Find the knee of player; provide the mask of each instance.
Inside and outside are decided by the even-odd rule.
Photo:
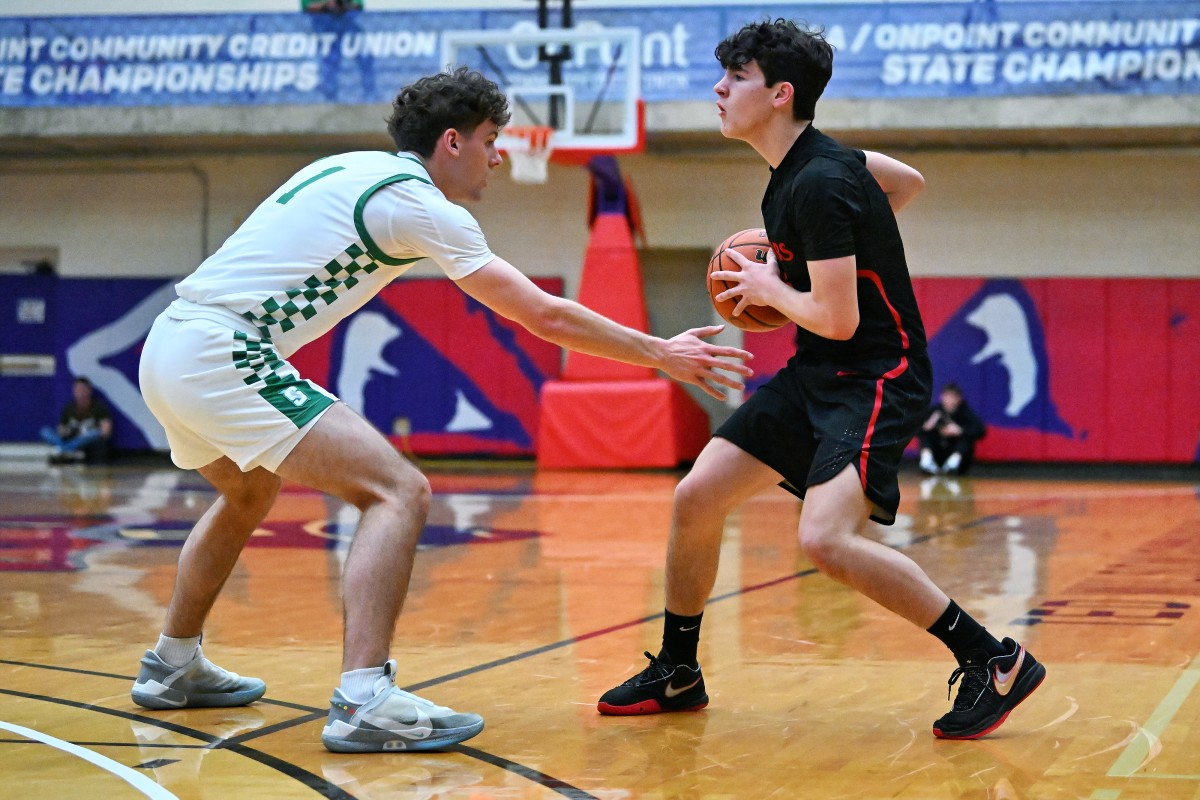
[[[844,538],[832,531],[819,525],[806,525],[802,522],[799,529],[799,542],[802,551],[806,557],[816,568],[824,573],[835,576],[841,573],[846,551]]]
[[[700,517],[710,519],[727,516],[728,510],[722,502],[725,495],[718,489],[694,479],[689,474],[675,488],[673,500],[674,517],[679,522],[686,522],[690,519]]]
[[[426,476],[414,469],[393,476],[393,481],[376,497],[376,502],[386,502],[394,504],[410,512],[416,512],[422,515],[427,513],[431,504],[432,494],[431,486]]]
[[[222,493],[226,501],[233,506],[265,516],[274,502],[282,483],[278,476],[265,470],[256,470],[250,480],[243,481],[232,487],[224,487]]]
[[[371,476],[362,476],[341,495],[342,499],[350,503],[363,512],[379,507],[391,508],[396,513],[416,513],[422,516],[427,513],[431,502],[432,492],[428,481],[422,473],[412,470],[397,474],[378,472]]]

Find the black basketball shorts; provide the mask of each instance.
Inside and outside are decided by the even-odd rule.
[[[899,501],[898,470],[904,450],[916,434],[930,407],[932,392],[932,369],[926,352],[897,357],[842,363],[791,359],[784,368],[746,400],[713,435],[724,438],[784,476],[780,486],[803,499],[808,486],[823,484],[852,463],[858,472],[864,493],[874,506],[870,518],[885,525],[893,524]]]

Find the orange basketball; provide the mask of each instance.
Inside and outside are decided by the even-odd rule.
[[[787,324],[790,320],[774,307],[754,305],[748,306],[737,317],[732,313],[737,303],[737,298],[717,301],[716,296],[734,285],[726,281],[712,278],[713,271],[740,271],[740,266],[725,253],[733,248],[746,258],[766,263],[771,247],[765,229],[746,229],[731,235],[714,251],[708,266],[707,288],[715,309],[728,322],[747,331],[758,332],[773,330]]]

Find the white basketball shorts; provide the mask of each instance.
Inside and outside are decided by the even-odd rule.
[[[226,455],[244,472],[260,466],[273,472],[337,398],[321,387],[302,378],[288,362],[277,355],[269,341],[223,322],[218,315],[180,319],[172,315],[173,307],[157,317],[145,342],[139,369],[140,389],[148,407],[165,429],[173,463],[184,469],[198,469]]]

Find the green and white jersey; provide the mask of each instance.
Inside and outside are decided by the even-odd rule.
[[[476,220],[466,209],[448,200],[433,183],[420,160],[408,153],[352,152],[319,160],[299,171],[266,199],[211,257],[175,287],[180,298],[168,312],[174,318],[203,317],[231,320],[237,315],[235,327],[260,335],[283,358],[331,329],[421,258],[432,258],[452,280],[465,277],[494,259]]]

